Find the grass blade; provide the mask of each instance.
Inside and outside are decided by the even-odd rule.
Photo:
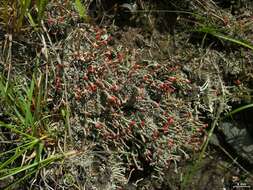
[[[244,42],[241,40],[235,39],[231,37],[225,35],[217,31],[219,30],[213,28],[203,27],[205,28],[198,29],[197,32],[200,32],[209,34],[223,40],[229,41],[243,47],[253,50],[253,45],[252,45],[248,42]]]
[[[242,106],[228,113],[227,116],[231,116],[235,114],[250,108],[253,108],[253,104],[247,104],[249,105]]]

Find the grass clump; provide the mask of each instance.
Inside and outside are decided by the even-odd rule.
[[[42,102],[43,93],[42,93],[40,84],[38,82],[34,77],[32,78],[29,86],[21,84],[16,80],[15,82],[6,80],[2,75],[0,81],[0,90],[1,94],[0,103],[4,106],[2,112],[4,116],[0,121],[1,137],[2,140],[1,145],[0,179],[1,188],[8,189],[18,188],[24,181],[38,173],[43,168],[50,164],[75,154],[75,152],[69,152],[52,155],[47,152],[46,147],[49,142],[52,142],[51,135],[47,129],[49,123],[47,123],[49,117]]]
[[[9,1],[7,0],[3,0],[0,4],[1,13],[0,16],[0,20],[7,30],[7,31],[18,32],[20,31],[23,26],[24,28],[25,18],[34,26],[36,24],[40,25],[40,23],[43,18],[44,12],[45,14],[46,7],[48,3],[48,0],[38,0],[34,1],[28,0],[22,0],[18,1],[14,0]]]

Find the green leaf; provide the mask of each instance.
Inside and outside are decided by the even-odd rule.
[[[75,6],[77,11],[79,15],[82,19],[86,19],[86,15],[87,16],[85,7],[83,5],[80,0],[75,0]]]

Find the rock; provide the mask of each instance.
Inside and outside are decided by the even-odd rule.
[[[252,166],[253,164],[253,139],[251,135],[248,132],[246,128],[239,128],[236,124],[227,122],[223,122],[225,123],[221,123],[220,128],[225,137],[225,139],[224,139],[227,144],[236,151],[236,153],[244,159],[248,161]]]
[[[216,146],[219,146],[220,144],[219,140],[216,134],[212,134],[211,138],[210,139],[209,143]]]

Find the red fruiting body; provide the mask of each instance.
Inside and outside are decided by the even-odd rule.
[[[118,98],[115,96],[109,96],[108,98],[108,102],[111,104],[116,105],[118,104]]]
[[[108,42],[112,40],[112,36],[109,36],[107,39]]]
[[[101,33],[97,33],[95,37],[97,39],[95,40],[100,40],[101,38]]]
[[[112,60],[113,58],[113,54],[110,50],[106,52],[105,55],[109,60]]]
[[[156,130],[154,130],[152,136],[153,140],[157,140],[159,137],[159,132]]]
[[[55,18],[49,17],[47,21],[47,24],[50,26],[54,25],[56,22],[56,20],[54,19]]]
[[[131,127],[135,125],[137,123],[133,120],[132,120],[129,125]]]
[[[172,139],[168,139],[168,146],[173,146],[174,144],[174,140]]]
[[[96,82],[95,82],[98,87],[100,88],[104,88],[104,85],[102,81],[100,80],[96,80]]]
[[[94,67],[91,65],[89,65],[87,69],[89,73],[94,73],[95,71]]]
[[[57,76],[55,80],[55,86],[57,91],[59,91],[61,88],[61,78]]]
[[[100,46],[96,43],[94,43],[92,44],[94,48],[99,48]]]
[[[169,117],[168,119],[167,117],[167,121],[169,125],[173,124],[174,122],[174,121],[173,117]]]
[[[229,22],[229,18],[226,16],[223,17],[223,22],[224,26],[227,26]]]
[[[158,85],[159,89],[165,92],[170,92],[170,93],[175,91],[175,88],[172,86],[171,85],[172,83],[168,81],[165,82]]]
[[[143,78],[144,81],[147,81],[148,80],[148,76],[146,75],[144,75]]]
[[[184,81],[189,84],[191,83],[191,80],[185,79]]]
[[[203,132],[203,128],[197,128],[196,131],[199,132]]]
[[[101,123],[97,122],[95,125],[95,128],[99,129],[103,128],[103,125]]]
[[[156,108],[159,108],[160,106],[160,104],[156,102],[154,102]]]
[[[57,19],[58,23],[64,23],[64,17],[62,16]]]
[[[166,122],[163,126],[163,133],[166,134],[168,133],[168,130],[169,126]]]
[[[135,70],[140,68],[142,67],[138,64],[134,64],[132,68]]]
[[[87,75],[86,74],[83,76],[83,80],[87,81],[89,79]]]
[[[233,82],[237,85],[240,85],[241,83],[242,82],[238,79]]]
[[[107,45],[108,44],[107,40],[104,40],[99,42],[101,43],[99,44],[103,45]]]
[[[170,76],[169,78],[168,76],[168,81],[173,82],[174,82],[178,79],[175,77]]]
[[[114,92],[116,92],[120,89],[119,88],[116,84],[113,84],[110,89],[111,90]]]
[[[91,83],[89,87],[89,90],[92,92],[96,92],[97,88],[97,86],[95,84]]]
[[[118,61],[121,62],[122,62],[124,57],[123,54],[124,53],[118,53],[117,56]]]

